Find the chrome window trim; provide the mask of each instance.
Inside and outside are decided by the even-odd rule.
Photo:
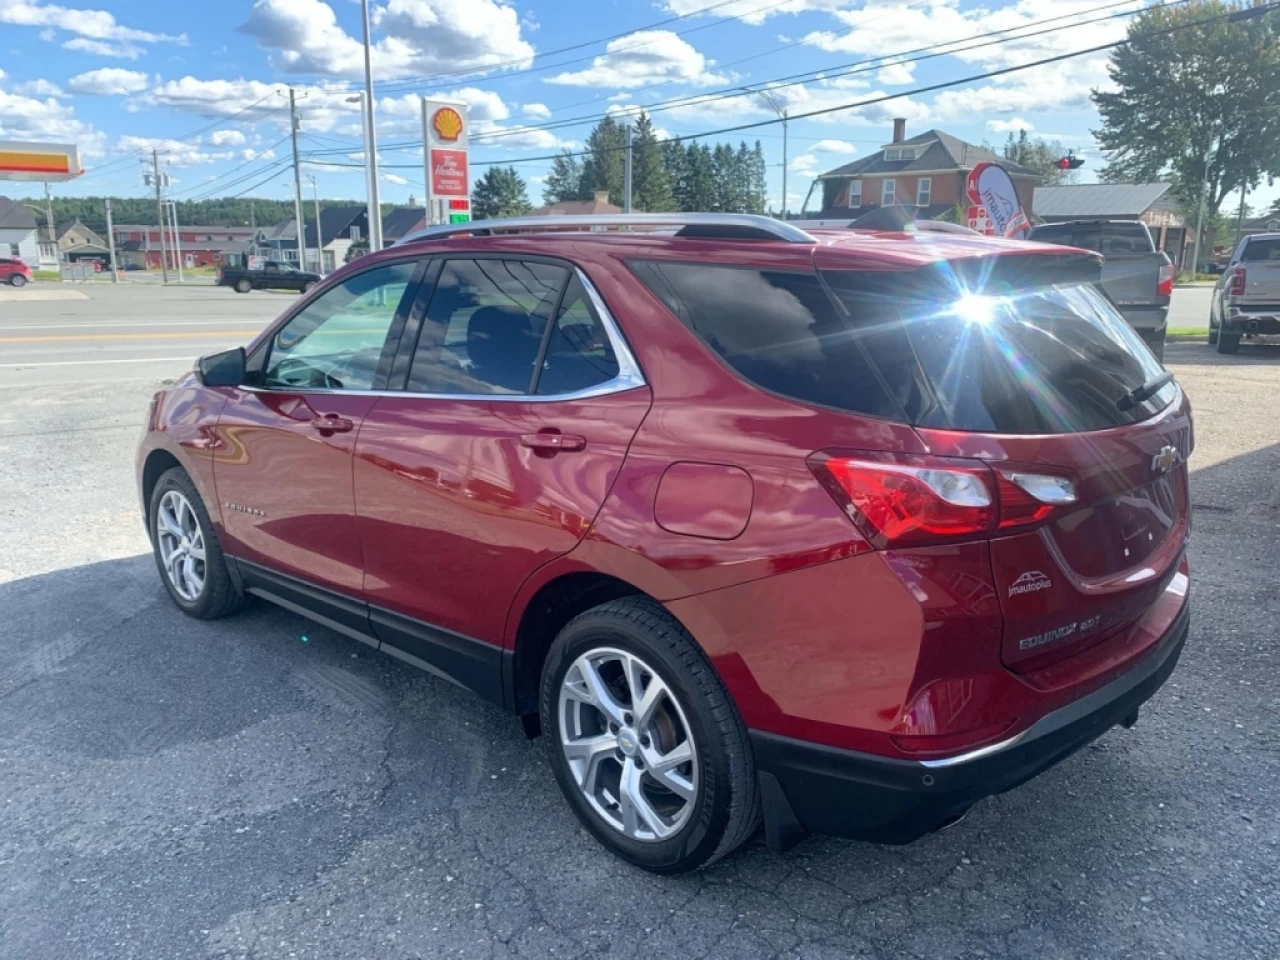
[[[638,363],[612,315],[595,287],[581,269],[573,264],[573,272],[582,284],[605,329],[619,366],[619,373],[612,379],[578,391],[551,395],[531,394],[471,394],[414,392],[402,390],[372,390],[312,388],[285,388],[242,385],[241,389],[254,393],[300,393],[324,395],[341,395],[494,402],[561,402],[595,398],[624,392],[647,385]]]

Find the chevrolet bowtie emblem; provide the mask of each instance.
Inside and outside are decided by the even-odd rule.
[[[1179,463],[1181,458],[1178,450],[1174,446],[1166,445],[1151,458],[1151,466],[1153,471],[1160,474],[1166,473],[1172,469]]]

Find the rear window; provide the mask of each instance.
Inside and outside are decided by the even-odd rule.
[[[830,292],[815,273],[665,262],[632,262],[631,267],[728,366],[759,387],[800,401],[932,427],[991,433],[1050,434],[1104,429],[1146,419],[1165,407],[1177,393],[1172,385],[1126,411],[1116,401],[1161,373],[1163,369],[1109,301],[1091,283],[1098,267],[1093,259],[1040,256],[967,261],[896,273],[830,271],[823,274]]]
[[[1251,239],[1246,245],[1242,254],[1242,261],[1251,262],[1280,261],[1280,238],[1269,238],[1265,239]]]
[[[1035,241],[1082,248],[1113,256],[1155,252],[1149,234],[1140,222],[1126,222],[1074,223],[1045,225],[1034,228],[1029,238]]]

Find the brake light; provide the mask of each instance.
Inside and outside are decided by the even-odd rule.
[[[1232,273],[1228,294],[1232,297],[1239,297],[1244,296],[1246,287],[1246,272],[1244,267],[1239,267]]]
[[[810,460],[811,469],[866,539],[878,549],[968,539],[1037,524],[1077,501],[1074,483],[1066,477],[1030,472],[995,470],[978,461],[911,455],[872,453],[855,456],[827,456],[819,453]]]
[[[1160,267],[1157,288],[1157,296],[1163,297],[1172,295],[1175,276],[1175,269],[1171,263]]]

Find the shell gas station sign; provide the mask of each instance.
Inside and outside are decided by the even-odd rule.
[[[0,180],[10,180],[36,182],[62,182],[70,180],[82,175],[77,145],[70,145],[0,141]]]
[[[423,99],[424,154],[428,208],[431,223],[449,223],[466,222],[471,219],[468,159],[468,113],[466,105]]]

